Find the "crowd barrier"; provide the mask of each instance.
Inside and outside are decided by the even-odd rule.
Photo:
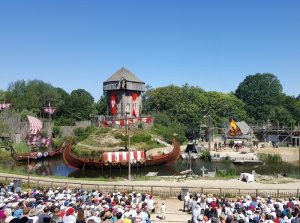
[[[216,188],[194,187],[165,186],[137,185],[124,185],[118,184],[114,185],[102,183],[103,182],[96,183],[82,182],[78,182],[70,180],[67,182],[63,179],[48,179],[50,180],[39,179],[38,177],[22,176],[15,177],[13,176],[0,176],[0,181],[5,183],[9,183],[13,181],[19,181],[24,185],[30,187],[44,188],[48,187],[55,188],[59,187],[62,188],[79,188],[89,190],[96,190],[101,191],[105,193],[122,192],[129,192],[135,191],[141,193],[150,193],[163,199],[166,198],[177,198],[181,194],[183,190],[191,193],[212,194],[216,196],[221,196],[231,198],[238,196],[243,196],[247,195],[264,197],[269,196],[276,198],[300,197],[300,189],[250,189],[228,188]]]

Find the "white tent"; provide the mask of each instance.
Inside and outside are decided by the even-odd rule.
[[[255,181],[254,177],[255,178],[253,174],[245,173],[241,173],[239,179],[239,180],[244,181],[248,182],[246,183],[250,182],[254,182]]]

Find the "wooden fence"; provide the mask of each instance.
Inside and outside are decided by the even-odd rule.
[[[0,176],[0,181],[7,183],[16,180],[18,180],[27,185],[31,187],[45,187],[58,188],[56,187],[65,188],[80,188],[88,190],[96,190],[104,192],[102,193],[123,192],[130,192],[135,191],[141,193],[150,193],[161,198],[174,198],[179,196],[182,192],[187,190],[191,193],[197,193],[212,194],[216,196],[221,196],[228,197],[232,198],[238,196],[243,196],[247,195],[256,196],[266,197],[268,195],[275,198],[280,197],[280,198],[299,197],[300,195],[300,189],[250,189],[228,188],[216,188],[194,187],[165,186],[137,185],[126,185],[114,184],[116,185],[106,184],[101,182],[97,183],[82,182],[78,182],[70,180],[67,183],[65,180],[55,179],[51,179],[47,180],[36,178],[38,177],[22,176],[15,177],[9,176]]]

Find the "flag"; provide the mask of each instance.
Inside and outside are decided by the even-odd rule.
[[[116,96],[117,95],[113,94],[112,93],[110,102],[111,108],[111,113],[112,115],[116,115],[116,105],[117,107],[116,102]]]
[[[133,102],[132,111],[132,115],[135,116],[136,116],[136,109],[137,101],[138,93],[132,92],[132,104]]]

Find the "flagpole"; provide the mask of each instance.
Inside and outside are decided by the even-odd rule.
[[[130,141],[129,128],[129,124],[127,116],[130,113],[126,112],[125,113],[126,129],[126,134],[128,137],[128,145],[127,145],[129,157],[128,162],[128,179],[130,182],[131,178],[131,156]]]

